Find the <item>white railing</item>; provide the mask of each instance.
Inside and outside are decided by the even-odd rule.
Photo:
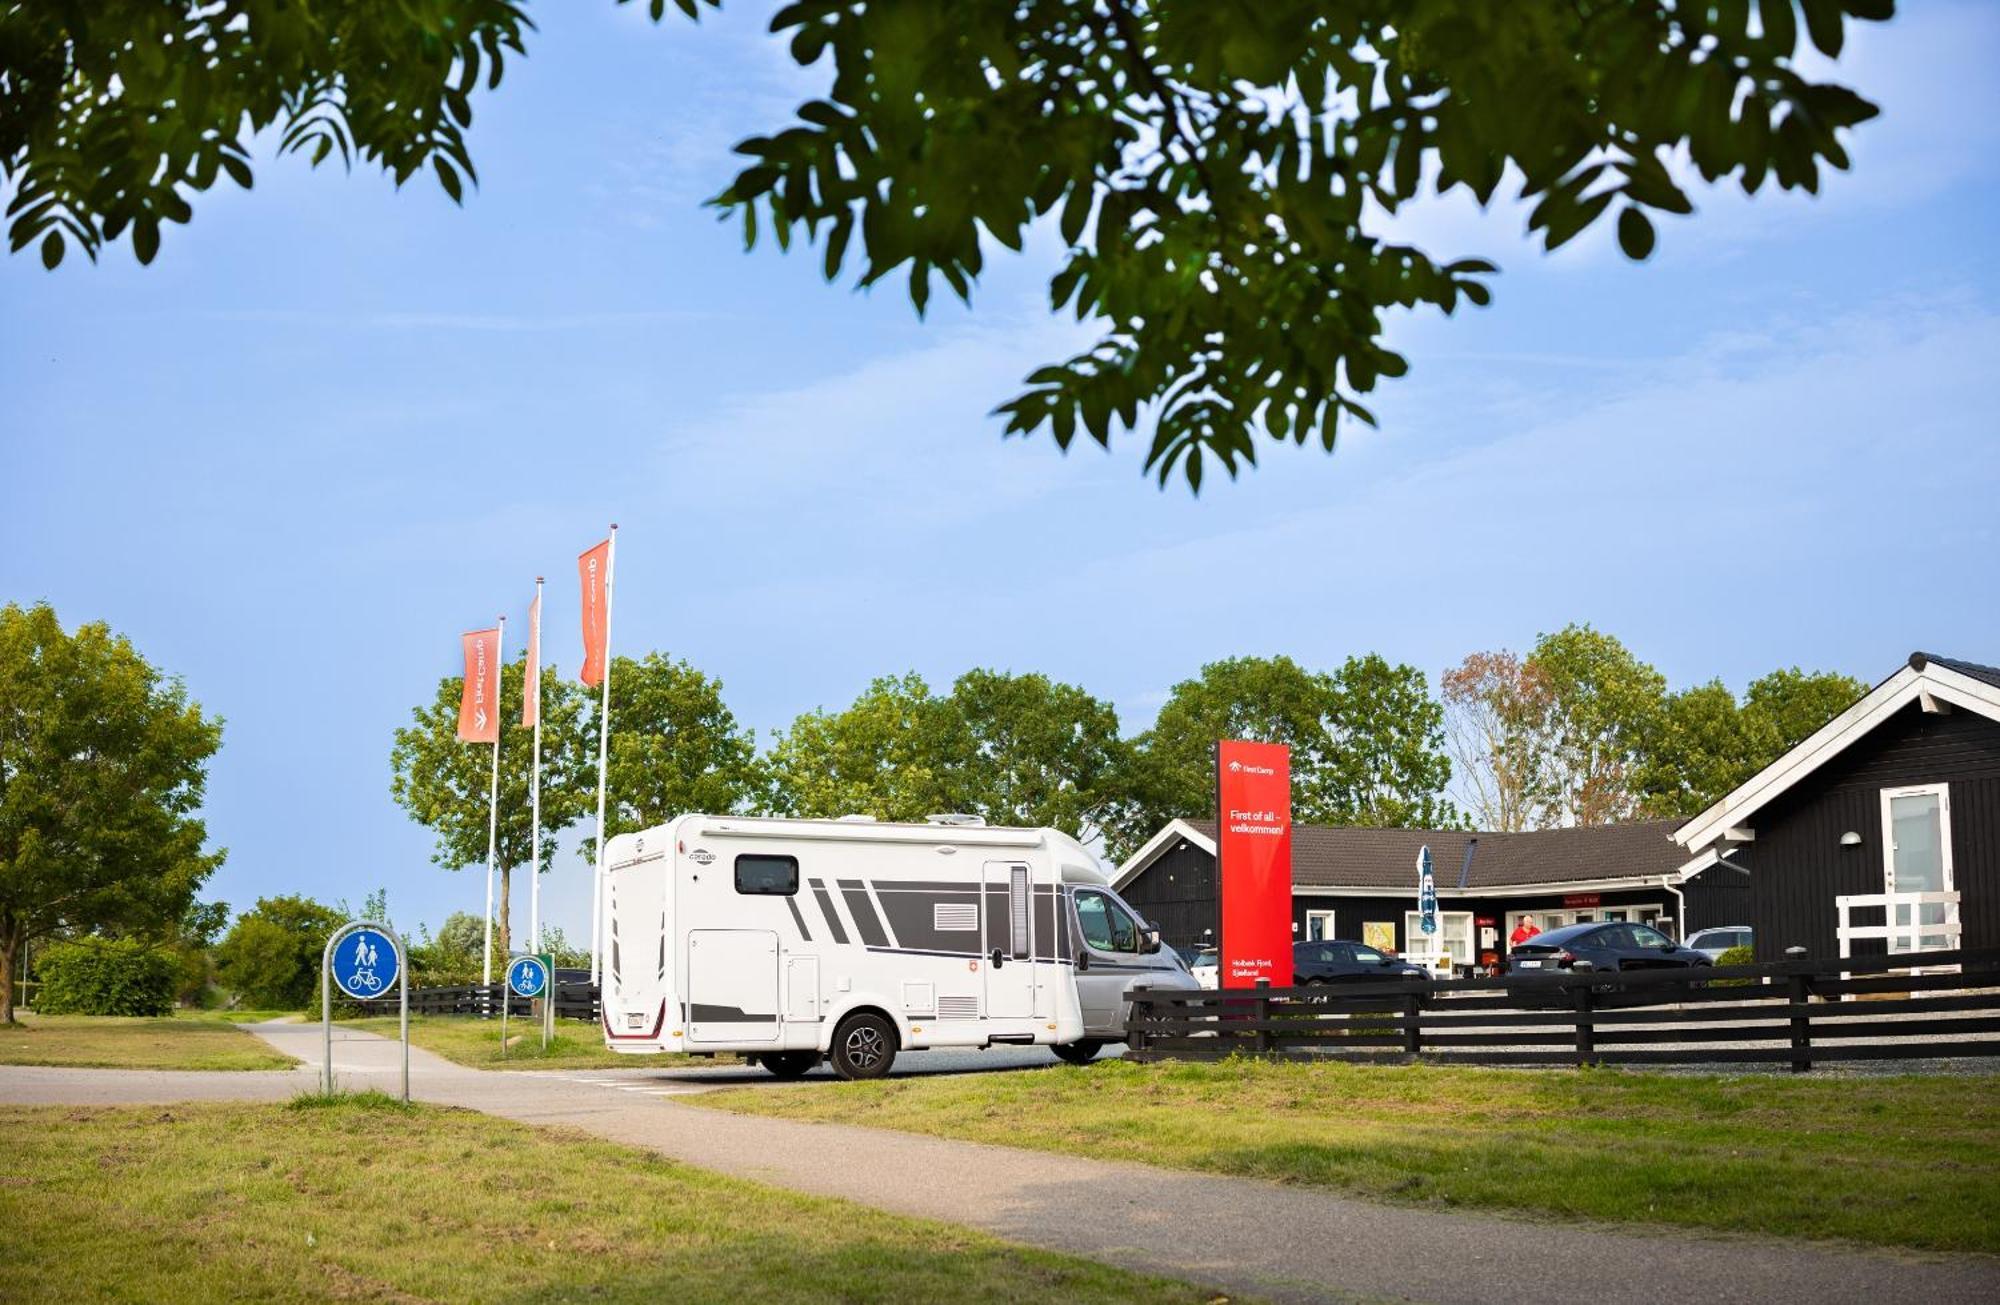
[[[1840,957],[1846,959],[1852,955],[1851,944],[1860,940],[1886,940],[1890,953],[1947,950],[1957,950],[1961,947],[1960,894],[1956,891],[1891,893],[1835,896],[1838,914],[1837,937]],[[1853,925],[1852,914],[1858,910],[1882,910],[1885,922],[1878,925]]]

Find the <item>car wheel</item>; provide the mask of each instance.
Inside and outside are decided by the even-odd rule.
[[[885,1017],[869,1012],[859,1012],[842,1021],[834,1033],[829,1059],[836,1074],[847,1080],[879,1078],[887,1074],[896,1056],[897,1040],[895,1029]]]
[[[807,1051],[788,1051],[763,1054],[758,1058],[765,1069],[780,1079],[796,1079],[810,1071],[819,1061],[819,1053]]]
[[[1093,1039],[1085,1039],[1069,1044],[1052,1045],[1051,1049],[1057,1058],[1069,1064],[1080,1066],[1088,1064],[1097,1056],[1103,1045],[1101,1041]]]

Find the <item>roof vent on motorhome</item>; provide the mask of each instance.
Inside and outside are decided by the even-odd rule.
[[[963,813],[934,813],[926,816],[926,822],[933,825],[946,826],[961,826],[978,827],[983,826],[987,823],[981,815]]]

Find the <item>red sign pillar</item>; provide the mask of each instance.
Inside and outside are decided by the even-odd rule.
[[[1252,988],[1258,979],[1267,979],[1274,988],[1292,985],[1292,844],[1289,751],[1284,745],[1222,740],[1216,747],[1218,786],[1218,841],[1220,908],[1219,982],[1222,988]]]

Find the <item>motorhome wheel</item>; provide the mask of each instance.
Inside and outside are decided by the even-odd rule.
[[[881,1077],[887,1074],[896,1054],[897,1041],[894,1027],[883,1016],[859,1011],[841,1022],[833,1037],[830,1058],[834,1070],[841,1077],[848,1080]]]
[[[1050,1048],[1058,1058],[1067,1063],[1080,1066],[1090,1063],[1102,1048],[1103,1044],[1100,1040],[1087,1039],[1069,1044],[1055,1045]]]

